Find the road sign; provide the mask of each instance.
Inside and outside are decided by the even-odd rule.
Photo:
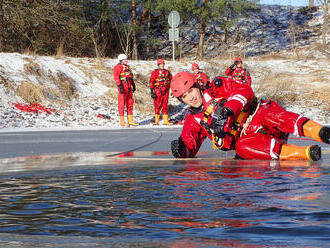
[[[180,22],[180,16],[178,12],[176,11],[171,11],[168,17],[168,22],[171,28],[169,30],[169,40],[172,41],[172,46],[173,50],[172,52],[173,62],[175,59],[175,41],[178,41],[179,39],[179,29],[177,28]]]
[[[169,40],[172,41],[179,41],[179,28],[170,28],[169,31]]]
[[[178,26],[180,22],[180,16],[178,12],[176,11],[171,11],[169,14],[168,18],[168,22],[170,26],[170,27],[174,28],[178,27]]]

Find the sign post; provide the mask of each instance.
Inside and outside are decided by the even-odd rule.
[[[177,28],[180,22],[180,16],[178,12],[176,11],[171,11],[168,17],[168,22],[171,28],[169,30],[169,40],[172,41],[172,48],[173,52],[172,56],[174,62],[175,60],[175,41],[178,41],[179,39],[179,29]]]

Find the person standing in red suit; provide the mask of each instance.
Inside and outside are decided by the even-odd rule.
[[[121,127],[126,125],[124,117],[124,111],[126,106],[127,111],[127,115],[128,125],[137,126],[140,124],[133,122],[133,104],[134,106],[133,93],[135,92],[136,88],[133,78],[133,74],[128,64],[127,56],[124,54],[119,54],[118,59],[119,63],[113,68],[113,74],[114,80],[118,88],[118,110],[120,121]]]
[[[172,77],[171,73],[168,70],[164,69],[165,65],[164,59],[157,59],[158,68],[153,71],[150,77],[149,84],[150,90],[150,94],[154,102],[154,106],[155,118],[154,125],[159,125],[160,111],[162,111],[163,115],[163,125],[173,125],[168,118],[168,104],[170,84]]]
[[[190,106],[190,113],[187,117],[184,123],[183,129],[179,139],[171,141],[171,148],[173,156],[178,158],[195,157],[199,149],[206,137],[212,140],[214,148],[226,151],[231,150],[236,150],[236,158],[243,159],[282,160],[311,160],[316,161],[321,159],[321,147],[317,145],[303,146],[303,147],[292,144],[287,144],[288,134],[293,134],[312,138],[317,141],[330,144],[330,127],[323,126],[316,122],[307,118],[292,112],[287,111],[275,102],[264,98],[259,101],[255,101],[254,93],[249,85],[237,82],[230,78],[220,77],[216,77],[212,83],[213,87],[207,90],[202,93],[199,85],[196,81],[193,75],[188,72],[179,72],[173,78],[171,85],[172,94],[181,101]]]
[[[240,57],[236,57],[234,60],[234,63],[228,68],[227,69],[225,73],[228,76],[230,76],[235,80],[239,82],[247,84],[250,86],[251,86],[251,77],[247,69],[243,68],[242,65],[243,63],[241,58]]]
[[[199,71],[199,65],[195,63],[193,63],[192,66],[193,75],[195,78],[195,79],[199,84],[202,91],[203,91],[210,87],[210,80],[206,74],[202,72]]]

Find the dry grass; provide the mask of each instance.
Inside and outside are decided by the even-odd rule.
[[[255,89],[255,91],[256,95],[260,97],[264,96],[277,102],[281,104],[288,102],[294,103],[294,102],[298,101],[300,97],[296,89],[296,83],[292,81],[290,82],[286,79],[289,77],[282,75],[274,75],[273,77],[269,76],[267,76],[262,80],[261,81]]]
[[[306,95],[308,98],[309,99],[316,99],[326,106],[330,109],[330,86],[326,86],[328,87],[318,88],[320,89],[315,88],[311,89],[308,90],[308,94],[307,92]]]
[[[258,56],[258,61],[264,61],[279,60],[285,60],[289,58],[288,56],[282,54],[276,53],[268,53],[270,54],[263,55],[259,57]]]
[[[320,85],[314,82],[326,82],[326,80],[317,73],[312,73],[305,76],[300,75],[298,76],[291,73],[286,73],[274,74],[270,73],[262,79],[258,79],[259,83],[257,85],[256,83],[255,92],[258,97],[265,96],[277,102],[283,106],[294,105],[305,107],[316,108],[320,110],[325,114],[325,118],[330,118],[330,86]]]
[[[30,82],[24,82],[18,87],[17,92],[17,93],[25,102],[29,103],[33,103],[37,102],[38,103],[42,103],[45,99],[44,95],[43,94],[43,88]]]

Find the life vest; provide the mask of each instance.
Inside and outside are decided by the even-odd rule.
[[[169,72],[167,70],[163,69],[164,70],[160,69],[159,68],[158,75],[155,80],[154,85],[154,86],[159,87],[165,86],[169,86],[170,84]]]
[[[203,114],[203,117],[200,123],[202,126],[208,133],[212,138],[213,149],[230,150],[234,148],[235,142],[240,136],[244,124],[250,113],[250,111],[241,111],[236,120],[232,123],[233,120],[228,119],[229,124],[227,123],[224,128],[225,134],[223,137],[219,137],[214,131],[211,127],[212,120],[214,111],[219,107],[222,108],[227,101],[224,97],[219,99],[212,99]]]
[[[207,88],[207,84],[206,83],[208,82],[204,82],[202,78],[202,74],[199,72],[200,73],[196,74],[196,80],[201,87],[202,90],[205,90]]]
[[[120,71],[120,76],[119,76],[121,81],[125,81],[127,82],[133,79],[133,76],[132,71],[131,71],[129,66],[127,65],[123,65],[123,68],[121,72]]]
[[[241,68],[236,68],[238,69],[235,69],[232,75],[233,79],[236,80],[246,82],[247,78],[247,74],[245,69]]]

